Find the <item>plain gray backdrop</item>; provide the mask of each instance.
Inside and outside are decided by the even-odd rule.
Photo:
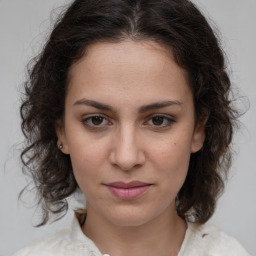
[[[39,239],[53,234],[59,230],[69,226],[73,215],[72,210],[59,222],[40,228],[32,227],[38,217],[34,213],[35,208],[27,208],[17,201],[19,192],[28,181],[22,176],[18,147],[23,138],[20,129],[19,109],[22,84],[25,78],[25,68],[28,61],[39,52],[49,32],[58,11],[57,7],[69,3],[71,0],[0,0],[0,111],[1,115],[0,166],[0,256],[9,256],[19,249]],[[219,227],[227,233],[237,238],[249,252],[252,255],[256,255],[256,188],[255,184],[256,176],[255,162],[256,156],[256,120],[255,116],[256,110],[256,6],[256,0],[194,0],[219,29],[222,36],[223,46],[229,58],[229,67],[233,84],[239,88],[241,94],[247,97],[250,103],[250,107],[246,114],[241,118],[243,125],[235,137],[234,148],[237,153],[235,157],[227,187],[224,194],[219,201],[217,210],[210,222]],[[33,200],[31,196],[27,196],[28,203]],[[241,109],[244,104],[240,104]]]

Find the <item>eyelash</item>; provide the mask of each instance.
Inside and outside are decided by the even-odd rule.
[[[92,122],[92,118],[102,118],[103,122],[105,121],[103,120],[107,121],[107,118],[101,115],[97,114],[98,115],[93,115],[85,118],[83,119],[82,120],[83,125],[92,130],[97,130],[106,128],[105,125],[109,125],[113,124],[111,122],[107,124],[101,124],[97,125],[90,123]],[[149,117],[147,122],[151,121],[149,120],[153,121],[153,118],[163,118],[163,124],[164,122],[167,124],[163,125],[156,125],[152,124],[153,128],[156,129],[164,129],[170,127],[174,122],[175,124],[175,120],[169,116],[168,116],[161,114],[157,114]],[[150,124],[149,126],[151,126]]]
[[[101,115],[93,115],[88,117],[87,117],[83,119],[82,120],[83,125],[84,125],[88,128],[92,130],[100,129],[104,128],[103,126],[90,124],[88,123],[93,120],[91,119],[94,118],[102,118],[103,120],[107,120],[107,118]]]
[[[165,125],[154,125],[153,124],[154,128],[161,129],[167,128],[171,126],[175,121],[174,119],[169,116],[157,114],[158,115],[154,115],[149,118],[147,122],[151,121],[149,120],[153,121],[153,118],[163,118],[163,124],[165,121]]]

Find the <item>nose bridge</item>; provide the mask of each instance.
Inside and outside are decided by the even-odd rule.
[[[128,123],[129,124],[123,124],[117,132],[114,141],[114,146],[112,154],[112,162],[116,165],[123,170],[129,170],[140,165],[142,165],[145,159],[140,143],[138,133],[139,132],[137,128],[133,125]]]

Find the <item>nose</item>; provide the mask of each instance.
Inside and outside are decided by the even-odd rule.
[[[112,149],[110,156],[110,160],[111,164],[120,169],[126,171],[133,170],[131,169],[137,168],[143,165],[145,161],[145,153],[143,149],[142,144],[140,142],[142,139],[136,130],[136,128],[128,127],[127,128],[121,129],[114,135]]]

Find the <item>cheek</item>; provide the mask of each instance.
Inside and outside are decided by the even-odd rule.
[[[179,167],[177,166],[182,166],[182,163],[186,162],[189,160],[191,152],[191,144],[189,140],[179,139],[174,139],[176,138],[168,140],[164,143],[157,145],[156,144],[154,148],[151,152],[152,157],[161,164],[162,163],[164,167],[165,165],[174,166]]]
[[[73,163],[73,167],[77,165],[77,164],[82,165],[85,167],[88,166],[95,167],[107,156],[105,156],[107,152],[107,142],[101,139],[101,140],[98,139],[94,136],[87,132],[87,133],[83,131],[84,130],[80,128],[69,132],[68,142],[71,159]]]
[[[79,152],[78,147],[76,152],[72,151],[70,155],[73,169],[74,176],[79,187],[87,199],[92,197],[94,195],[90,193],[95,190],[95,184],[100,184],[101,178],[100,172],[96,171],[100,169],[99,160],[99,155],[95,156],[96,155],[92,153],[91,147],[88,147],[87,150],[84,149],[80,151]]]
[[[96,181],[99,180],[101,167],[103,165],[106,158],[107,151],[104,145],[99,146],[95,142],[90,143],[90,140],[87,140],[86,143],[81,142],[81,141],[70,144],[70,155],[74,174],[77,181],[80,187],[85,187],[85,184],[92,180]]]
[[[187,174],[190,156],[190,143],[186,142],[183,140],[174,140],[174,139],[166,143],[161,145],[155,150],[151,152],[154,166],[155,165],[156,170],[162,173],[161,180],[168,186],[178,187],[182,185],[185,179]]]

